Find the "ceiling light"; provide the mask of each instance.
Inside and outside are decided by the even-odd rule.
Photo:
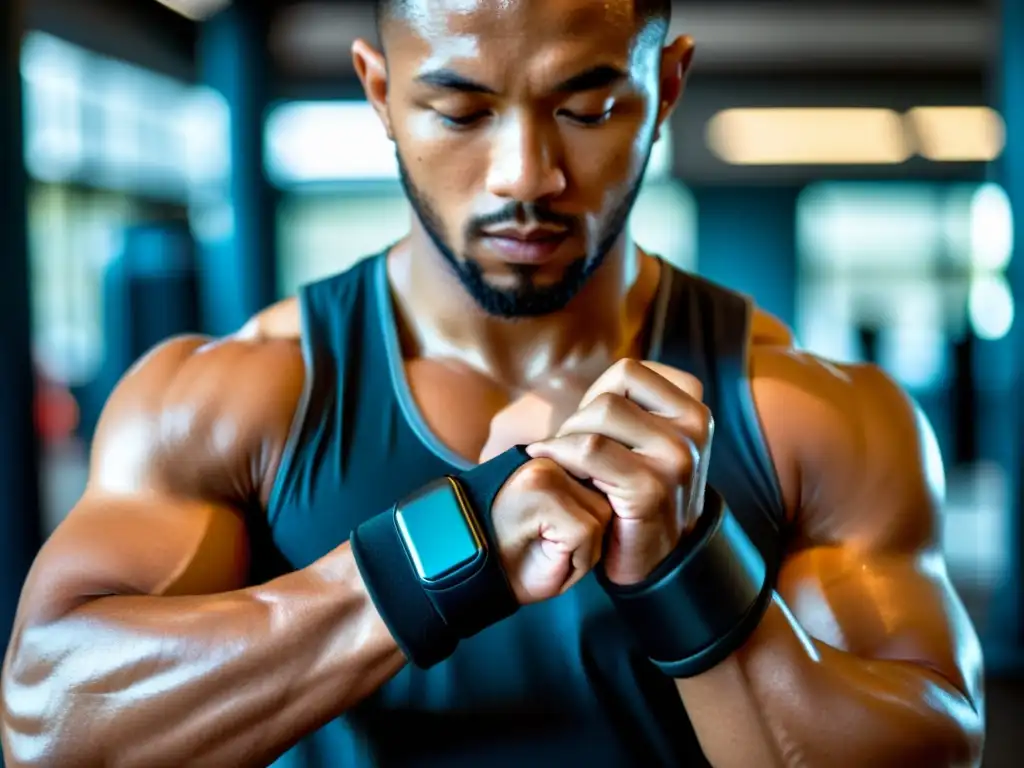
[[[786,165],[797,164],[840,165],[897,164],[906,161],[912,153],[905,136],[902,119],[898,113],[887,109],[839,108],[744,108],[722,111],[708,123],[707,140],[712,151],[726,162],[741,165]]]
[[[930,160],[944,162],[990,162],[1000,155],[1005,145],[1005,125],[998,112],[986,107],[920,107],[911,110],[906,116],[908,130],[916,140],[918,153]]]

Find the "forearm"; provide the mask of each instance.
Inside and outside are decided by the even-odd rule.
[[[937,673],[910,663],[864,659],[809,639],[777,598],[744,648],[711,671],[693,679],[676,682],[706,754],[720,768],[751,765],[852,767],[924,765],[935,766],[973,766],[979,764],[984,720],[968,697]]]
[[[406,661],[370,602],[347,545],[304,570],[251,589],[203,597],[103,597],[89,602],[53,623],[26,627],[12,644],[4,677],[3,722],[8,765],[113,765],[117,766],[266,765],[307,733],[350,708],[397,673]]]

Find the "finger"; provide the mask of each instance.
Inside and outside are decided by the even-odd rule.
[[[664,378],[695,399],[703,402],[704,389],[702,381],[693,375],[659,362],[645,360],[640,362],[643,367]]]
[[[580,405],[580,410],[602,393],[618,394],[636,402],[648,411],[673,416],[691,401],[702,401],[703,388],[699,380],[692,376],[661,365],[658,369],[665,371],[673,380],[651,368],[649,364],[630,359],[618,362],[601,375],[586,393]]]
[[[578,478],[591,481],[596,489],[609,496],[614,496],[627,503],[619,511],[620,516],[624,509],[648,509],[657,507],[657,501],[666,494],[668,485],[652,465],[649,459],[602,435],[586,434],[556,438],[529,446],[528,451],[531,455],[551,459]]]
[[[590,515],[604,525],[611,521],[612,513],[606,496],[586,484],[584,479],[577,478],[553,460],[538,456],[519,469],[506,484],[515,483],[519,493],[535,494],[538,502],[532,505],[536,511],[536,515],[530,523],[533,527],[532,537],[536,535],[536,525],[540,524],[542,515],[547,514],[551,504],[540,500],[555,498],[580,507],[588,511]]]
[[[647,412],[637,404],[621,396],[606,394],[595,399],[592,403],[569,418],[562,426],[555,437],[562,437],[575,434],[600,434],[655,460],[669,478],[682,480],[691,474],[692,454],[686,440],[681,437],[678,425],[674,422]]]
[[[566,475],[567,493],[580,509],[584,510],[587,514],[595,519],[603,528],[609,524],[614,514],[605,494],[595,489],[586,483],[586,478],[579,478],[560,466],[560,468]]]
[[[604,530],[612,514],[609,506],[608,515],[596,515],[587,507],[579,503],[573,497],[564,497],[560,507],[546,515],[541,525],[540,537],[549,547],[564,553],[571,553],[570,559],[574,575],[568,579],[569,585],[590,570],[600,559],[603,550]]]

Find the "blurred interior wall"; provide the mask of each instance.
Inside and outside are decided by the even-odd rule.
[[[26,174],[24,170],[20,67],[22,29],[22,0],[8,0],[0,5],[0,232],[4,238],[0,261],[0,647],[5,648],[22,583],[41,540],[37,463],[38,459],[33,418],[33,379],[30,348],[30,321],[26,219]]]
[[[123,247],[107,266],[103,278],[103,318],[102,329],[104,356],[102,365],[95,379],[77,391],[80,410],[79,434],[87,441],[91,441],[104,404],[123,374],[149,351],[169,338],[201,332],[199,276],[194,243],[187,221],[162,221],[130,225],[123,233]]]
[[[701,275],[756,298],[758,306],[793,327],[795,322],[797,277],[796,206],[801,187],[756,186],[752,187],[710,186],[694,189],[699,216],[697,221],[698,269]]]
[[[1002,109],[1009,139],[999,166],[1003,185],[1011,200],[1017,239],[1014,256],[1010,263],[1008,274],[1013,293],[1020,300],[1024,295],[1024,253],[1020,241],[1024,228],[1024,0],[1002,0],[1002,45],[1000,74],[994,79],[998,86],[997,99]],[[1006,604],[1000,614],[1007,628],[1008,641],[1018,657],[1024,653],[1024,515],[1024,438],[1024,342],[1024,313],[1017,312],[1013,333],[1017,381],[1017,401],[1012,413],[1007,414],[1007,423],[1015,425],[1014,462],[1015,471],[1011,472],[1012,491],[1011,542],[1014,556],[1011,561],[1011,575],[1008,589],[1001,591]],[[1024,671],[1024,659],[1018,664]]]
[[[230,170],[224,183],[205,190],[197,205],[197,228],[201,243],[203,283],[203,311],[207,332],[216,335],[232,333],[244,324],[248,318],[273,301],[276,293],[277,195],[267,179],[264,160],[265,124],[273,78],[267,42],[270,22],[269,3],[235,4],[203,23],[200,38],[199,52],[201,75],[205,84],[222,94],[230,111],[229,149]]]

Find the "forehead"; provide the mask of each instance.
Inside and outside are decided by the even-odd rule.
[[[625,66],[635,51],[640,24],[635,12],[635,0],[407,0],[399,35],[400,51],[435,66],[442,66],[458,59],[476,59],[484,63],[519,62],[535,59],[540,55],[557,67],[565,60],[598,54],[609,59],[620,59]]]

